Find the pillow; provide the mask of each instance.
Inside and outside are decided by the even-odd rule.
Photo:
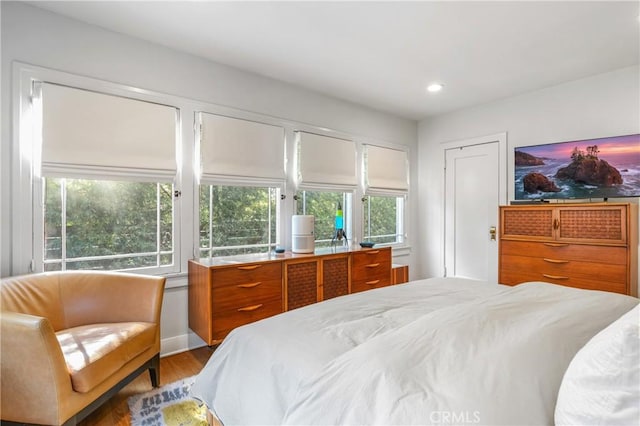
[[[564,375],[559,391],[555,412],[555,425],[640,425],[640,304],[611,324],[592,338],[586,345],[577,352]]]

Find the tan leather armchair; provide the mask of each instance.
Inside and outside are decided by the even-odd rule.
[[[73,424],[85,417],[145,370],[149,369],[152,385],[156,388],[159,377],[160,320],[165,278],[121,273],[76,271],[34,274],[3,279],[0,284],[0,380],[1,384],[0,417],[3,421],[50,425]]]

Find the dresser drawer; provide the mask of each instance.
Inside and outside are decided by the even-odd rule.
[[[571,260],[587,262],[594,262],[608,264],[627,265],[627,249],[623,247],[591,245],[572,244],[552,242],[532,242],[501,240],[501,255],[511,255],[526,256],[544,258],[552,260]]]
[[[360,279],[352,281],[351,293],[354,293],[373,289],[388,286],[391,284],[391,279],[389,275],[383,275],[385,276],[372,277],[368,279]]]
[[[388,249],[365,249],[365,250],[354,252],[352,256],[352,268],[360,268],[366,265],[377,263],[391,263],[391,251]]]
[[[234,309],[215,313],[212,322],[212,338],[214,342],[220,341],[232,330],[237,327],[282,313],[282,305],[281,300],[253,304]]]
[[[384,260],[376,260],[372,259],[370,262],[355,264],[352,265],[352,280],[369,279],[373,277],[379,277],[383,275],[391,276],[391,264],[390,259]]]
[[[225,312],[229,310],[233,310],[251,305],[270,302],[276,300],[282,302],[282,280],[269,280],[267,281],[258,281],[250,283],[238,284],[213,288],[212,295],[212,307],[214,316],[220,315],[220,312]]]
[[[568,279],[590,280],[620,284],[624,286],[627,280],[627,272],[626,265],[608,264],[570,260],[559,260],[522,256],[506,255],[502,255],[501,259],[502,271],[514,273],[526,274],[529,276],[535,276],[537,281],[546,281],[551,280],[560,282]]]
[[[532,270],[523,271],[505,270],[501,270],[499,280],[501,284],[514,285],[532,281],[536,282],[541,281],[571,287],[585,289],[607,291],[625,294],[630,294],[625,283],[606,281],[600,281],[593,279],[570,277],[566,279],[558,279],[545,277],[539,272]]]
[[[263,263],[245,264],[234,266],[217,267],[211,270],[212,276],[212,286],[215,288],[219,287],[234,286],[240,284],[249,284],[274,280],[282,280],[282,267],[280,262],[273,262],[271,263]]]

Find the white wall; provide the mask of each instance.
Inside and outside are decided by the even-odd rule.
[[[1,254],[1,276],[11,275],[11,222],[10,199],[12,157],[11,100],[11,63],[16,61],[201,101],[327,128],[353,135],[409,146],[412,153],[417,152],[417,123],[310,91],[275,80],[249,73],[106,30],[23,4],[1,1],[1,48],[2,60],[1,89],[2,116],[0,165],[2,202],[0,214]],[[186,287],[168,289],[165,298],[162,324],[163,352],[167,353],[166,346],[176,350],[188,340]],[[417,229],[415,200],[410,200],[408,229]],[[411,181],[415,189],[417,180],[417,155],[411,155]],[[409,256],[402,261],[414,269],[413,255]]]
[[[425,120],[419,123],[419,181],[420,195],[418,211],[421,269],[415,273],[422,277],[441,276],[443,272],[442,240],[443,236],[443,188],[444,164],[440,144],[503,132],[507,132],[508,147],[507,174],[508,199],[513,200],[513,148],[519,146],[629,134],[640,133],[640,67],[634,66],[564,84]],[[637,203],[639,199],[625,199],[624,201]]]

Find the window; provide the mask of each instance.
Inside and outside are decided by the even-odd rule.
[[[19,96],[15,111],[18,138],[15,153],[12,217],[12,267],[16,273],[84,269],[140,271],[151,274],[186,273],[188,258],[266,252],[279,245],[290,248],[291,214],[315,215],[316,247],[330,246],[336,230],[336,212],[341,205],[343,213],[343,228],[350,242],[366,238],[382,243],[403,243],[406,239],[405,217],[408,186],[407,151],[354,142],[350,135],[173,96],[38,67],[19,65],[16,89]],[[353,204],[353,196],[366,202]]]
[[[201,181],[199,189],[199,256],[208,257],[267,252],[275,248],[279,241],[280,195],[285,179],[285,145],[284,128],[264,123],[201,112],[196,116],[200,124],[200,149]]]
[[[408,191],[408,163],[406,151],[365,144],[363,148],[365,187],[365,196],[363,200],[363,233],[364,239],[377,243],[404,243],[405,239],[404,226],[404,214],[406,195]]]
[[[202,184],[200,188],[199,202],[200,216],[199,236],[200,244],[200,257],[207,257],[264,252],[270,251],[278,242],[277,237],[278,204],[280,189],[274,188],[207,185]]]
[[[404,196],[368,196],[364,198],[363,208],[364,214],[364,240],[379,243],[400,243],[404,242],[404,233],[402,227],[404,222],[403,220]]]
[[[298,189],[295,196],[296,203],[295,214],[313,215],[315,219],[315,247],[329,247],[336,236],[336,213],[341,208],[343,215],[343,230],[349,239],[354,234],[350,228],[351,220],[351,202],[353,191],[357,188],[356,147],[354,142],[350,140],[320,135],[301,131],[296,131],[296,182]]]
[[[171,184],[134,182],[53,178],[44,178],[44,271],[89,269],[112,270],[169,266],[173,264],[173,188]]]
[[[296,201],[296,214],[301,215],[313,215],[315,218],[315,234],[316,238],[315,243],[316,247],[330,247],[336,231],[335,224],[336,214],[338,206],[342,207],[343,213],[343,228],[347,236],[352,235],[351,231],[346,228],[349,222],[348,211],[350,213],[351,195],[343,192],[317,191],[307,191],[303,190],[297,192],[295,197]]]
[[[36,228],[34,246],[41,255],[36,258],[36,270],[120,270],[143,269],[149,272],[175,272],[179,266],[176,257],[174,182],[177,169],[176,160],[177,109],[169,106],[49,83],[35,82],[34,112],[41,115],[38,133],[42,135],[40,150],[41,162],[36,169],[42,176],[38,181],[42,195],[41,226]]]

